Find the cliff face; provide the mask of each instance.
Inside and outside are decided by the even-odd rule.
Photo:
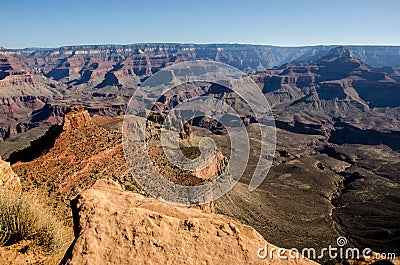
[[[304,258],[296,260],[290,259],[284,260],[277,257],[263,260],[258,258],[257,251],[267,244],[270,248],[275,247],[268,243],[252,228],[227,217],[221,215],[205,213],[200,210],[173,206],[151,198],[147,198],[131,192],[123,191],[119,185],[114,182],[100,179],[92,188],[82,192],[72,203],[74,223],[75,240],[69,252],[67,252],[61,264],[225,264],[229,259],[229,264],[317,264]]]
[[[66,106],[60,105],[53,105],[48,103],[48,98],[40,96],[23,96],[19,97],[0,98],[0,141],[4,140],[13,136],[27,131],[33,128],[43,126],[50,126],[62,122],[62,117],[67,108]]]
[[[24,64],[24,62],[15,57],[11,56],[8,56],[0,52],[0,80],[2,80],[6,78],[4,77],[16,75],[21,75],[30,73],[30,69]]]
[[[31,67],[27,66],[25,60],[17,57],[0,52],[0,97],[22,96],[29,95],[34,96],[54,95],[56,91],[52,91],[52,85],[54,89],[54,83],[50,86],[51,81],[44,78],[40,75],[40,70],[35,67]]]
[[[56,89],[60,88],[57,83],[53,80],[48,79],[41,75],[40,70],[34,67],[29,67],[23,59],[0,52],[0,142],[18,134],[23,133],[33,128],[43,126],[49,126],[61,122],[58,104],[48,105],[52,99],[60,99],[63,95]],[[0,152],[1,156],[6,153]]]

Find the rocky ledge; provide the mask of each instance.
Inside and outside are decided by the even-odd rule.
[[[258,249],[268,244],[270,248],[275,247],[268,243],[252,228],[222,215],[206,213],[198,209],[173,206],[159,201],[153,198],[147,198],[129,191],[125,191],[116,183],[110,180],[99,180],[93,187],[82,192],[72,203],[74,222],[75,241],[67,252],[61,264],[225,264],[229,261],[229,264],[316,264],[306,259],[295,260],[291,259],[283,260],[276,257],[272,259],[259,259],[257,253]]]

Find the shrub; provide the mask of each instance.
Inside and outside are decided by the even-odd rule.
[[[64,249],[69,242],[67,234],[63,225],[49,209],[32,198],[32,196],[5,191],[0,191],[0,245],[10,245],[18,242],[22,240],[31,240],[35,245],[43,247],[45,251],[52,252],[57,252]]]

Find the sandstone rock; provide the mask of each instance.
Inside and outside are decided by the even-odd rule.
[[[19,177],[14,173],[10,165],[11,164],[0,159],[0,190],[5,189],[13,191],[19,191],[21,190],[21,186]]]
[[[83,108],[85,107],[81,106],[71,106],[69,111],[66,114],[64,118],[63,129],[65,131],[85,126],[91,123],[91,119],[88,111]]]
[[[276,264],[316,264],[306,259],[292,260],[282,260],[276,257],[272,260],[267,258],[263,260],[258,258],[257,251],[266,244],[270,245],[251,227],[241,224],[230,218],[215,214],[207,214],[198,209],[190,209],[171,205],[127,191],[123,191],[119,185],[109,180],[99,180],[92,188],[84,191],[72,203],[74,218],[74,226],[76,239],[70,249],[66,254],[61,264],[224,264]]]

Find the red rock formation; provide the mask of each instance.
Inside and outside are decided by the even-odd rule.
[[[85,126],[91,123],[91,119],[88,111],[83,108],[85,107],[81,106],[71,106],[69,111],[65,114],[63,126],[63,130],[66,131]]]

